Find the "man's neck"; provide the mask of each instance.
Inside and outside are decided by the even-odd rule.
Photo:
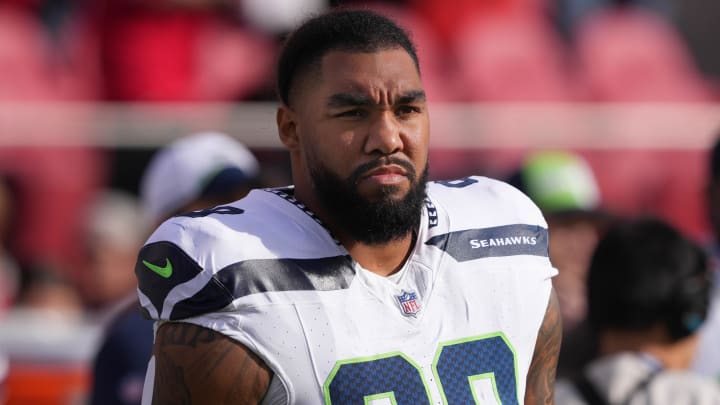
[[[388,276],[395,273],[401,269],[410,255],[415,245],[415,234],[414,232],[403,238],[382,244],[370,245],[361,243],[356,241],[343,238],[340,241],[347,250],[354,260],[358,262],[362,267],[372,272],[382,276]]]
[[[382,276],[387,276],[395,273],[402,268],[415,245],[416,231],[410,232],[405,237],[381,244],[367,244],[359,242],[348,235],[331,220],[314,194],[307,191],[313,189],[307,185],[300,187],[295,183],[294,196],[317,216],[331,233],[345,248],[353,259],[366,269]]]

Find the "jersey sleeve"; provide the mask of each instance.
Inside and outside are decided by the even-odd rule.
[[[516,213],[518,220],[530,224],[540,226],[547,229],[547,222],[538,206],[525,194],[521,191],[508,183],[498,180],[482,177],[475,177],[479,179],[483,179],[486,186],[487,192],[497,196],[498,200]]]
[[[535,269],[533,273],[544,279],[557,275],[557,271],[550,262],[548,225],[542,213],[529,197],[514,187],[504,182],[481,176],[472,176],[463,179],[430,183],[429,191],[432,197],[448,211],[449,233],[434,236],[427,243],[441,248],[459,262],[487,259],[486,263],[504,265],[511,262],[515,266]]]
[[[534,254],[524,256],[524,260],[518,262],[534,269],[535,273],[542,279],[548,279],[557,275],[558,271],[551,263],[549,252],[549,231],[547,222],[540,208],[534,203],[530,197],[515,187],[503,181],[479,176],[475,178],[485,185],[484,193],[492,195],[499,209],[504,209],[512,221],[518,226],[533,229],[535,234],[533,239],[536,243],[533,247]]]
[[[138,282],[138,292],[142,310],[146,317],[156,320],[178,320],[200,315],[222,309],[232,302],[233,296],[214,276],[212,261],[208,259],[202,250],[197,248],[199,240],[212,238],[212,235],[202,234],[181,219],[171,219],[159,227],[140,251],[135,267],[135,271]]]

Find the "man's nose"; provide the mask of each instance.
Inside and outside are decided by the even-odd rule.
[[[376,153],[384,155],[390,155],[403,149],[403,141],[400,127],[392,111],[383,111],[376,114],[369,127],[369,131],[365,147],[365,152],[369,154]]]

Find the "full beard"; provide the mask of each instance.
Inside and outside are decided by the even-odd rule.
[[[311,165],[310,171],[319,200],[332,221],[356,241],[370,245],[377,245],[401,239],[417,229],[420,223],[422,209],[426,195],[426,184],[428,177],[428,169],[427,164],[419,178],[411,164],[399,159],[390,158],[367,163],[357,168],[346,180],[332,173],[320,164]],[[356,185],[361,176],[374,168],[384,164],[395,164],[404,168],[411,186],[407,194],[401,199],[392,198],[399,188],[395,186],[385,186],[381,188],[379,197],[373,202],[358,194]]]

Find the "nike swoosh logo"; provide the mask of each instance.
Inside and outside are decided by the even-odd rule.
[[[160,276],[164,278],[168,278],[172,275],[173,271],[173,267],[169,259],[166,258],[165,266],[161,267],[153,264],[145,260],[141,261],[146,267]]]

